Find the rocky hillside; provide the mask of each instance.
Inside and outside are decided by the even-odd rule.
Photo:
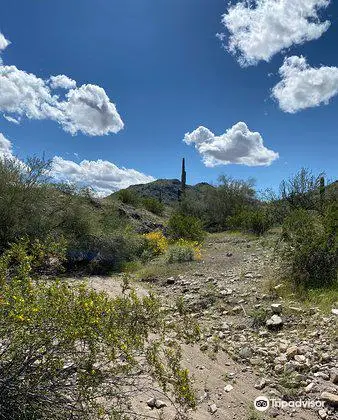
[[[177,201],[179,196],[179,192],[181,188],[181,182],[177,179],[161,179],[145,184],[132,185],[126,189],[132,191],[141,197],[152,197],[156,198],[161,201],[165,204],[169,205]],[[200,191],[204,188],[214,188],[210,184],[206,183],[200,183],[193,186],[187,184],[186,188],[188,191],[191,190]],[[113,193],[111,197],[117,193]]]

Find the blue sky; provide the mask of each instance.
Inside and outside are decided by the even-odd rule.
[[[12,152],[22,158],[35,154],[62,158],[61,162],[70,161],[64,173],[72,181],[81,182],[81,174],[73,175],[70,166],[76,171],[81,160],[95,161],[99,159],[111,162],[119,168],[133,168],[142,174],[133,178],[129,173],[123,186],[144,174],[159,178],[177,178],[180,173],[180,159],[186,156],[188,182],[215,181],[220,173],[242,178],[255,177],[259,188],[274,187],[283,179],[303,166],[309,167],[315,172],[325,171],[330,178],[337,178],[337,157],[338,57],[335,44],[338,37],[338,5],[333,2],[318,9],[321,22],[330,21],[331,25],[319,36],[302,44],[295,42],[283,51],[283,47],[266,59],[264,47],[270,42],[270,37],[264,42],[262,54],[251,50],[234,55],[225,49],[223,45],[229,45],[230,25],[237,19],[234,11],[227,27],[221,23],[222,15],[227,12],[227,2],[220,0],[97,0],[65,1],[2,0],[0,26],[0,31],[11,43],[1,53],[4,66],[12,66],[45,81],[52,75],[65,75],[76,81],[77,86],[91,84],[103,88],[110,101],[115,104],[124,126],[119,132],[106,135],[89,135],[79,128],[73,136],[64,123],[51,118],[34,118],[22,109],[13,112],[2,103],[0,90],[0,113],[21,120],[19,125],[0,117],[0,132],[12,143]],[[224,142],[229,141],[231,131],[224,137],[220,137],[239,122],[244,122],[249,132],[240,141],[253,141],[252,132],[258,132],[266,150],[279,154],[279,159],[266,157],[268,166],[250,166],[257,162],[256,158],[229,157],[229,150],[224,150]],[[311,93],[298,74],[301,64],[289,63],[288,68],[298,70],[290,73],[299,89],[305,89],[308,97],[299,99],[301,94],[284,88],[273,99],[270,92],[282,79],[278,73],[285,57],[305,56],[310,70],[324,67],[319,75],[322,90]],[[237,59],[245,54],[259,62],[243,67]],[[205,140],[195,130],[200,126],[206,127],[214,138]],[[312,102],[314,94],[329,98],[329,104],[322,103],[318,97],[316,107]],[[100,173],[99,189],[106,190],[104,180],[107,175]],[[310,0],[319,7],[329,0]],[[223,43],[216,37],[216,33],[224,33]],[[193,141],[191,136],[183,142],[186,133],[196,134]],[[220,148],[215,161],[214,147]],[[241,143],[244,149],[252,147]],[[230,160],[238,163],[223,164]],[[64,95],[59,89],[56,94]]]

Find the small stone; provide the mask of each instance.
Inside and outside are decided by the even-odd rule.
[[[304,390],[306,393],[310,393],[312,390],[315,384],[312,382],[306,386]]]
[[[281,364],[277,364],[276,366],[275,364],[274,371],[278,374],[282,373],[283,369],[283,366]]]
[[[327,392],[323,392],[320,398],[325,401],[334,406],[338,406],[338,395]]]
[[[235,313],[237,313],[241,311],[242,310],[241,306],[236,306],[232,308],[232,311]]]
[[[225,335],[221,330],[218,334],[219,339],[224,339],[225,337]]]
[[[275,286],[274,289],[277,291],[283,287],[283,284],[279,284]]]
[[[333,313],[331,314],[338,316],[338,309],[337,308],[333,308],[331,312]]]
[[[273,303],[275,304],[271,304],[271,309],[273,313],[278,315],[282,313],[282,304],[278,303]]]
[[[225,386],[224,389],[225,392],[229,392],[233,390],[233,386],[229,384]]]
[[[167,278],[167,283],[168,285],[172,285],[175,284],[175,278],[174,277],[171,277]]]
[[[289,360],[295,357],[295,356],[298,352],[298,348],[296,346],[293,346],[289,347],[286,351],[286,355]]]
[[[320,409],[318,412],[319,417],[322,419],[326,419],[327,417],[327,413],[324,409]]]
[[[305,363],[306,361],[306,357],[303,355],[295,355],[294,357],[295,361],[296,361],[300,363]]]
[[[211,414],[215,414],[216,413],[218,409],[216,405],[217,404],[214,404],[210,405],[209,409],[211,413]]]
[[[231,252],[227,252],[226,255],[227,257],[231,257],[233,254]]]
[[[164,401],[160,400],[156,400],[155,402],[155,406],[158,410],[159,409],[166,407],[167,405]]]
[[[288,374],[294,372],[296,367],[295,367],[294,363],[290,362],[287,362],[284,366],[284,373]]]
[[[243,359],[249,359],[252,355],[252,350],[248,347],[244,347],[240,349],[239,353],[239,357]]]
[[[271,318],[266,321],[266,326],[271,329],[278,329],[282,327],[283,323],[283,321],[281,317],[275,314]]]
[[[332,369],[330,373],[331,373],[331,380],[333,383],[334,384],[338,385],[338,370],[336,369]]]
[[[148,400],[147,401],[147,405],[151,408],[155,408],[156,404],[156,400],[154,397]]]
[[[266,384],[266,381],[263,377],[259,382],[254,385],[255,388],[259,390],[263,390],[261,389],[265,388]]]

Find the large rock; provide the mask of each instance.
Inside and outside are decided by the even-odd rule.
[[[331,405],[336,406],[338,406],[338,395],[327,392],[323,392],[320,398],[325,401]]]
[[[283,321],[281,317],[275,314],[271,318],[266,321],[266,326],[270,329],[280,329],[283,325]]]

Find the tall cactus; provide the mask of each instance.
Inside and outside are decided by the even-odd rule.
[[[185,192],[186,186],[186,177],[185,162],[185,158],[183,158],[182,161],[181,181],[181,187],[178,191],[178,200],[181,201],[183,196]]]
[[[319,185],[320,203],[320,211],[323,212],[325,203],[325,181],[324,176],[321,176],[319,181],[320,185]]]
[[[186,177],[185,162],[185,158],[182,159],[182,164],[181,181],[181,188],[182,194],[184,194],[186,187]]]

